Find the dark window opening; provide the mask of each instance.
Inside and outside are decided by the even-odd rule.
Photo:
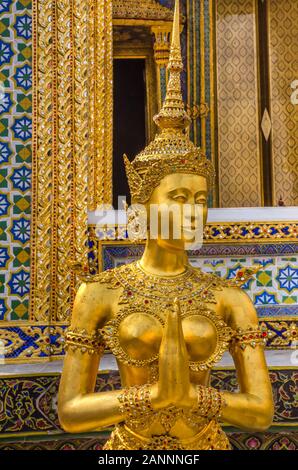
[[[123,159],[124,152],[131,161],[146,145],[146,131],[145,108],[146,99],[145,68],[145,59],[114,59],[114,101],[113,124],[113,205],[116,210],[118,207],[118,196],[126,196],[127,203],[130,204],[130,197]]]

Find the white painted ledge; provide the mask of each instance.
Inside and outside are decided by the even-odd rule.
[[[271,222],[294,221],[298,222],[298,206],[293,207],[262,207],[248,208],[208,209],[208,223],[219,222],[263,222],[267,221]]]
[[[233,222],[278,222],[287,221],[298,222],[298,206],[291,207],[258,207],[236,208],[212,208],[208,210],[208,223]],[[102,211],[89,212],[89,224],[95,225],[95,224],[99,223],[103,225],[108,224],[126,224],[126,211],[118,211],[108,210],[100,212]]]
[[[31,374],[39,374],[60,373],[62,370],[63,362],[62,360],[44,363],[28,364],[14,364],[0,365],[0,377],[7,376],[13,376]],[[270,367],[298,367],[297,359],[297,355],[293,349],[287,350],[269,350],[265,351],[267,364]],[[115,358],[110,353],[109,355],[105,355],[101,361],[100,370],[118,370],[117,364]],[[225,353],[221,361],[215,367],[229,367],[234,366],[232,358],[229,353]]]

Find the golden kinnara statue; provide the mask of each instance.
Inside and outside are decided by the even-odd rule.
[[[221,427],[220,421],[246,430],[263,431],[271,425],[273,413],[272,392],[264,355],[264,344],[266,333],[260,330],[255,309],[246,293],[239,286],[241,280],[230,282],[192,267],[187,260],[184,238],[174,239],[171,229],[169,239],[151,239],[149,233],[142,260],[104,272],[81,284],[76,296],[70,328],[66,335],[66,354],[59,392],[59,417],[62,428],[71,433],[95,431],[115,424],[114,431],[105,446],[106,450],[154,449],[219,450],[230,449],[229,441]],[[204,222],[207,218],[207,192],[213,182],[214,170],[210,161],[190,141],[186,132],[189,121],[182,99],[180,78],[182,67],[179,26],[179,1],[176,1],[171,51],[168,68],[169,78],[165,102],[155,121],[160,130],[154,141],[131,162],[125,160],[133,202],[144,204],[147,209],[152,204],[203,205]],[[237,372],[239,391],[234,393],[218,390],[210,386],[210,370],[227,349],[232,355]],[[94,392],[99,363],[105,348],[109,348],[117,359],[123,389],[98,393]]]

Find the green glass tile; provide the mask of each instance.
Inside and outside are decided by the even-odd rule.
[[[25,249],[20,247],[14,247],[13,250],[13,256],[14,254],[13,262],[13,266],[16,267],[25,266],[29,266],[30,264],[30,257],[29,248]]]
[[[4,37],[10,37],[9,24],[10,26],[9,18],[2,18],[0,21],[0,37],[6,38]]]
[[[22,162],[26,161],[27,162],[31,162],[32,152],[31,146],[29,145],[16,145],[16,153],[17,151],[16,158],[16,162]]]
[[[26,9],[31,10],[32,6],[32,0],[18,0],[16,4],[16,8],[19,12],[19,10],[24,10]]]
[[[282,299],[282,303],[287,304],[297,304],[297,296],[283,296]]]
[[[28,320],[29,318],[28,305],[28,301],[21,302],[13,300],[12,299],[11,306],[12,307],[11,318],[13,320]]]
[[[19,62],[31,61],[32,57],[32,47],[22,43],[17,44],[17,45],[19,53],[17,58]]]
[[[7,240],[7,221],[5,220],[1,220],[0,223],[0,240]]]
[[[31,112],[32,110],[32,96],[31,94],[27,95],[22,94],[18,94],[17,99],[18,105],[17,103],[16,110],[16,111],[21,113],[24,112]]]
[[[2,83],[2,86],[6,88],[9,87],[9,79],[8,81],[10,74],[10,69],[4,69],[0,71],[0,83]]]
[[[8,187],[7,180],[7,174],[8,170],[4,168],[3,168],[1,169],[0,170],[0,188],[6,188]]]
[[[272,286],[272,271],[265,270],[267,271],[261,271],[257,273],[257,286]]]
[[[2,118],[4,119],[0,119],[0,136],[3,137],[7,137],[8,135],[8,119]]]
[[[4,293],[5,289],[5,276],[4,274],[0,274],[0,293]]]
[[[31,200],[29,196],[14,196],[13,199],[14,206],[13,207],[13,214],[28,213],[26,214],[30,213],[30,200]]]

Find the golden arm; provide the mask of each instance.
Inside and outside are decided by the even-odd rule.
[[[61,426],[68,432],[74,433],[90,431],[117,423],[124,418],[120,414],[118,396],[121,391],[110,391],[99,393],[94,392],[102,351],[90,354],[79,349],[75,350],[69,349],[65,356],[58,396],[58,415]],[[71,321],[71,330],[85,331],[90,334],[96,332],[98,328],[102,327],[107,318],[108,312],[107,306],[110,293],[99,284],[93,283],[83,283],[77,293],[74,304]]]
[[[254,348],[248,345],[244,350],[237,346],[231,351],[237,373],[237,377],[240,389],[239,393],[222,392],[227,405],[222,412],[222,419],[228,423],[247,430],[264,431],[272,424],[274,408],[271,385],[264,352],[264,346],[258,345]],[[229,318],[228,323],[233,329],[242,328],[244,331],[249,326],[256,328],[258,325],[257,313],[251,301],[245,292],[237,288],[235,289],[229,289],[228,302]]]
[[[74,351],[66,354],[59,390],[58,401],[58,410],[59,420],[61,425],[65,431],[73,433],[85,432],[112,425],[117,423],[123,420],[123,416],[120,411],[118,397],[122,391],[110,391],[98,393],[94,392],[94,390],[100,357],[97,353],[91,356],[79,351]]]

